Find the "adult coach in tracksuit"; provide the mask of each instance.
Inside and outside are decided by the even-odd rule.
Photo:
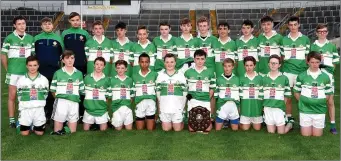
[[[43,32],[35,36],[34,40],[35,42],[35,54],[37,57],[40,63],[39,72],[40,73],[48,79],[49,83],[49,85],[51,85],[52,79],[55,72],[60,69],[61,66],[60,61],[60,57],[64,49],[64,45],[62,40],[61,37],[53,32],[53,28],[52,19],[46,17],[41,20],[41,26],[43,30]],[[54,99],[51,92],[49,92],[47,97],[46,104],[44,109],[46,118],[47,118],[47,123],[49,124],[53,109]]]
[[[87,68],[86,64],[87,64],[86,60],[85,49],[85,45],[86,41],[91,37],[87,31],[80,28],[81,23],[80,19],[80,15],[76,12],[71,12],[68,18],[68,19],[71,26],[70,28],[62,32],[62,38],[64,42],[66,51],[67,50],[72,50],[75,55],[75,60],[74,67],[83,73],[83,75],[87,74]],[[84,97],[82,94],[80,98],[82,100],[81,101],[79,105],[79,116],[82,117],[84,113],[84,104],[83,106]]]

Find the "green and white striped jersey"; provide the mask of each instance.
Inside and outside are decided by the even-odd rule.
[[[268,73],[270,70],[268,64],[270,55],[277,55],[281,57],[281,45],[282,39],[283,37],[275,31],[272,31],[272,36],[268,37],[263,33],[258,37],[259,45],[260,52],[259,53],[258,72],[264,75]]]
[[[112,111],[114,112],[120,108],[122,106],[127,106],[128,108],[132,108],[131,102],[131,98],[134,97],[133,80],[128,76],[127,76],[123,79],[119,78],[119,76],[117,75],[111,78],[109,93],[111,94],[109,94],[112,100]]]
[[[45,77],[39,73],[38,74],[34,79],[30,78],[27,73],[22,77],[20,78],[19,79],[16,86],[17,86],[17,93],[19,105],[19,111],[21,110],[33,108],[43,108],[46,104],[46,99],[48,95],[49,83],[46,77]]]
[[[135,92],[135,103],[137,104],[143,100],[146,99],[153,99],[155,102],[156,98],[156,84],[155,82],[157,78],[157,73],[151,70],[145,75],[142,75],[141,70],[137,71],[139,72],[134,72],[133,75],[133,84]]]
[[[305,72],[302,72],[302,73],[298,75],[294,89],[295,94],[296,93],[300,93],[300,97],[298,102],[298,106],[299,110],[301,113],[310,114],[325,114],[327,110],[327,104],[326,95],[332,95],[331,81],[327,74],[320,70],[319,69],[316,77],[314,77],[314,75],[309,69]]]
[[[184,101],[186,96],[187,90],[187,85],[186,87],[187,82],[185,77],[183,73],[181,72],[176,71],[173,75],[168,75],[166,71],[162,71],[164,72],[159,72],[158,75],[156,82],[156,87],[157,91],[160,93],[160,108],[161,112],[166,113],[177,113],[182,111],[184,107]]]
[[[282,48],[281,53],[284,57],[283,68],[282,66],[283,72],[294,74],[299,74],[304,71],[306,71],[308,67],[306,63],[306,56],[309,52],[310,46],[310,42],[309,38],[301,33],[299,35],[296,39],[292,39],[289,32],[288,36],[283,37],[282,42]]]
[[[249,78],[249,77],[245,72],[244,76],[240,77],[240,91],[241,107],[240,109],[241,115],[249,117],[257,117],[262,116],[262,112],[263,106],[262,107],[263,89],[262,76],[260,76],[257,72],[256,74],[253,78]]]
[[[268,74],[264,76],[262,81],[264,94],[263,106],[267,107],[276,108],[281,108],[284,112],[286,108],[284,100],[284,97],[291,97],[291,91],[289,85],[289,81],[287,77],[281,73],[274,78],[271,77],[269,72]]]
[[[75,67],[72,73],[67,73],[65,67],[63,67],[55,72],[51,83],[50,90],[51,92],[55,92],[56,98],[61,98],[75,102],[80,102],[80,94],[85,92],[84,91],[84,87],[83,78],[82,72],[78,71]]]
[[[133,57],[131,59],[133,63],[133,72],[136,73],[140,70],[140,67],[138,63],[139,61],[139,56],[144,52],[150,56],[150,67],[149,67],[153,72],[154,70],[154,68],[156,56],[156,49],[153,43],[151,43],[148,39],[148,42],[146,44],[142,45],[139,41],[132,46],[131,50],[132,54],[131,54]]]
[[[176,64],[176,68],[178,69],[182,68],[183,65],[188,62],[193,62],[194,57],[194,53],[198,48],[199,44],[199,40],[191,35],[191,37],[187,40],[184,39],[183,35],[179,36],[181,37],[176,38],[175,43],[175,49],[177,56]]]
[[[237,40],[236,41],[237,54],[238,60],[237,70],[237,74],[239,77],[244,76],[245,72],[244,63],[243,64],[243,59],[248,56],[253,56],[256,60],[257,62],[255,70],[256,72],[258,69],[258,61],[259,61],[258,57],[258,53],[259,43],[257,38],[252,35],[251,35],[250,39],[246,41],[244,40],[244,36],[242,36]]]
[[[223,63],[222,65],[223,61],[227,58],[230,58],[234,60],[235,62],[238,61],[238,58],[236,54],[236,46],[235,41],[228,38],[229,39],[225,42],[223,42],[219,39],[218,39],[212,43],[213,54],[215,59],[215,71],[217,76],[220,76],[223,72],[224,74]],[[234,68],[233,70],[234,74],[236,72],[236,68]]]
[[[34,53],[35,48],[34,47],[34,37],[26,33],[23,34],[25,35],[21,38],[14,30],[14,32],[10,34],[4,39],[3,46],[1,50],[1,54],[7,55],[8,59],[8,68],[7,73],[12,74],[23,75],[27,72],[26,65],[26,58]]]
[[[214,71],[211,70],[206,67],[205,67],[200,71],[198,71],[195,67],[191,67],[193,68],[189,68],[185,73],[185,76],[187,80],[188,88],[188,94],[191,94],[193,99],[209,102],[210,101],[210,97],[209,93],[211,89],[212,90],[214,91],[216,87],[216,79]]]
[[[212,44],[213,43],[216,41],[217,41],[217,39],[216,37],[212,35],[208,35],[204,40],[202,37],[198,36],[199,48],[200,49],[204,50],[207,54],[206,60],[205,62],[205,66],[210,69],[214,71],[215,71],[215,57],[213,53]]]
[[[87,41],[85,45],[85,53],[87,57],[88,62],[87,63],[87,74],[91,74],[94,70],[94,60],[98,57],[102,57],[105,59],[106,63],[104,70],[105,71],[103,71],[106,76],[110,76],[111,66],[111,61],[113,58],[113,51],[112,53],[113,48],[112,43],[109,39],[104,36],[102,36],[102,39],[100,43],[95,37],[94,37],[88,40]]]
[[[232,72],[232,76],[229,78],[225,77],[223,72],[221,75],[217,77],[216,85],[215,96],[217,99],[217,109],[215,110],[220,110],[221,107],[228,101],[234,101],[238,106],[240,102],[240,92],[239,94],[240,86],[240,81],[238,77],[234,74]]]
[[[125,60],[128,64],[127,75],[130,76],[132,75],[132,68],[130,64],[133,60],[133,56],[131,52],[131,49],[134,44],[135,43],[131,42],[126,36],[126,41],[121,43],[118,39],[112,41],[113,45],[113,67],[111,73],[112,77],[113,76],[117,75],[116,68],[115,69],[115,64],[117,60]]]
[[[156,54],[155,69],[156,72],[160,71],[165,68],[164,65],[164,58],[167,53],[171,53],[175,54],[173,50],[174,50],[175,46],[175,41],[176,37],[173,37],[173,36],[169,34],[168,36],[168,40],[164,40],[160,37],[162,36],[156,37],[153,40],[153,44],[155,45],[157,52]]]
[[[94,76],[94,72],[90,74],[86,75],[84,79],[85,92],[84,105],[85,109],[90,115],[95,116],[101,116],[107,112],[108,107],[107,102],[106,103],[109,93],[108,89],[110,86],[110,79],[104,74],[98,79],[97,80]]]
[[[317,39],[310,47],[311,52],[312,51],[316,51],[322,54],[322,59],[321,64],[325,66],[326,71],[331,74],[334,74],[334,65],[339,63],[340,56],[339,55],[335,45],[331,43],[327,40],[324,44],[320,44]]]

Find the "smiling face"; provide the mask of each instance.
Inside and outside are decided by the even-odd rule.
[[[38,71],[39,65],[37,61],[29,61],[26,66],[29,73],[32,74],[36,74]]]
[[[165,62],[164,62],[166,70],[170,71],[175,69],[176,62],[174,57],[166,57],[165,60]]]
[[[146,42],[148,37],[148,34],[146,29],[140,29],[139,31],[138,29],[137,37],[140,42]]]

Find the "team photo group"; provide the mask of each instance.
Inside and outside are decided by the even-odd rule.
[[[51,126],[53,135],[63,135],[76,132],[77,126],[80,122],[84,131],[95,129],[103,131],[109,128],[117,130],[125,129],[154,130],[159,121],[163,131],[180,131],[185,128],[192,132],[198,131],[195,127],[204,118],[195,118],[196,124],[191,124],[191,109],[198,108],[208,111],[209,120],[202,132],[207,133],[214,129],[218,131],[227,127],[233,130],[261,130],[262,126],[270,133],[284,134],[292,130],[294,124],[299,124],[301,136],[322,136],[328,111],[330,132],[336,135],[334,95],[334,76],[335,65],[339,63],[339,56],[336,46],[327,40],[328,29],[325,24],[318,24],[315,31],[317,38],[312,44],[309,38],[301,33],[299,17],[293,16],[287,21],[289,35],[282,35],[273,30],[274,23],[272,17],[264,16],[260,21],[261,32],[258,37],[253,36],[255,26],[251,20],[245,20],[240,25],[242,36],[234,41],[229,37],[230,25],[224,21],[217,24],[218,38],[210,33],[210,19],[201,16],[197,21],[198,34],[195,38],[191,33],[192,29],[191,21],[186,18],[180,20],[180,28],[182,33],[180,37],[170,36],[171,24],[164,22],[159,24],[160,36],[148,40],[148,26],[138,26],[136,33],[138,41],[134,43],[126,37],[127,27],[124,22],[118,22],[115,27],[116,39],[112,40],[106,37],[103,22],[95,21],[92,25],[90,33],[81,28],[81,16],[73,11],[68,18],[71,27],[59,35],[53,32],[53,19],[45,17],[41,21],[42,32],[34,37],[26,33],[26,17],[18,16],[13,19],[14,31],[5,38],[1,51],[1,62],[6,71],[6,78],[5,82],[8,86],[8,105],[9,127],[16,128],[21,135],[28,135],[32,133],[43,136],[45,129]],[[292,108],[298,108],[300,118],[293,119]],[[293,99],[298,100],[297,107],[292,105]],[[17,118],[15,112],[18,108]]]

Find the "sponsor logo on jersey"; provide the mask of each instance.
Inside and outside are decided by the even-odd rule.
[[[312,82],[311,94],[311,98],[318,98],[318,89],[317,84],[315,81],[313,84]]]
[[[168,84],[168,86],[167,91],[168,95],[174,95],[174,84]]]

